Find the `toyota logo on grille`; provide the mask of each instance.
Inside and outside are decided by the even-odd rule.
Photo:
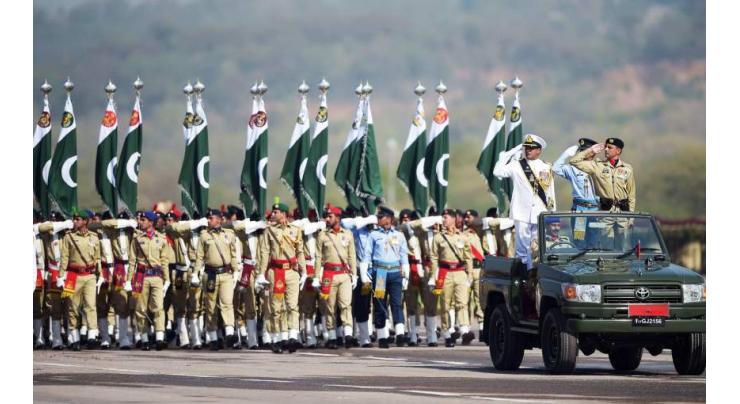
[[[643,301],[649,299],[651,292],[647,287],[640,287],[636,288],[635,293],[636,298]]]

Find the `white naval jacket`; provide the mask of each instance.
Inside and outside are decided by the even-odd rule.
[[[547,207],[541,200],[525,176],[523,169],[518,159],[511,159],[507,164],[508,158],[499,158],[493,170],[494,175],[500,178],[512,178],[513,190],[510,211],[510,218],[516,221],[520,221],[536,225],[539,213],[548,211]],[[555,201],[554,180],[551,165],[539,159],[528,161],[529,165],[536,176],[541,179],[549,177],[549,186],[544,189],[546,196],[552,200],[553,206],[553,210],[555,210]]]

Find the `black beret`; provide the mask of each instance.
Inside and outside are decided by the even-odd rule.
[[[445,208],[441,213],[441,215],[445,215],[456,216],[458,210],[450,208]]]
[[[377,212],[377,214],[378,218],[387,216],[394,217],[395,215],[394,211],[384,206],[379,206]]]
[[[407,217],[411,218],[412,214],[413,213],[411,209],[402,209],[399,214],[399,218],[403,219],[401,218]]]
[[[612,137],[608,138],[607,138],[606,142],[607,144],[611,144],[621,149],[625,148],[624,147],[624,143],[621,139]]]
[[[206,217],[215,216],[221,217],[223,216],[223,212],[219,209],[208,209],[206,213]]]
[[[465,215],[469,215],[474,217],[478,217],[479,215],[479,214],[476,210],[472,209],[470,209],[465,212]]]
[[[180,219],[183,220],[190,220],[190,219],[189,215],[185,212],[184,211],[181,215]]]
[[[578,141],[578,150],[581,151],[589,148],[592,146],[597,143],[597,142],[592,139],[588,138],[580,138]]]
[[[112,214],[108,209],[100,214],[101,219],[104,220],[112,219],[113,218]]]
[[[487,209],[486,213],[486,217],[498,217],[497,212],[497,208],[495,207],[491,207]]]
[[[130,215],[125,211],[123,211],[117,214],[119,215],[115,216],[119,219],[130,219]]]

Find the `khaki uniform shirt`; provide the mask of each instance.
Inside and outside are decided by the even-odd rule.
[[[98,232],[102,238],[104,233],[110,243],[110,245],[114,259],[128,261],[128,253],[135,229],[133,228],[118,229],[118,219],[106,219],[97,224],[90,223],[89,228]]]
[[[348,266],[350,276],[356,276],[356,259],[354,242],[354,238],[352,232],[342,228],[337,232],[331,229],[327,229],[319,232],[316,239],[315,270],[317,279],[321,279],[323,272],[323,265],[327,263],[344,264]]]
[[[91,272],[99,272],[101,268],[101,249],[98,234],[89,230],[83,234],[78,231],[73,231],[66,234],[62,240],[60,267],[60,277],[64,277],[70,264],[87,266],[94,265],[95,267]]]
[[[422,262],[430,259],[430,253],[435,232],[433,231],[431,226],[428,230],[422,226],[422,221],[419,219],[408,222],[408,224],[411,228],[418,239],[419,248],[418,252],[422,255],[415,258],[422,260]],[[411,246],[409,246],[409,251],[411,251]],[[415,250],[415,255],[417,252]]]
[[[240,269],[237,244],[238,240],[233,230],[227,229],[222,227],[217,229],[206,229],[201,232],[198,245],[194,269],[195,273],[203,273],[205,266],[218,268],[219,267],[231,266],[232,271],[236,272]]]
[[[258,260],[260,274],[264,274],[268,268],[271,260],[287,260],[295,257],[297,260],[297,268],[302,274],[305,273],[305,262],[304,251],[303,232],[299,227],[288,225],[274,224],[268,226],[265,230],[262,240],[259,247],[260,254]]]
[[[592,177],[596,193],[600,198],[614,200],[628,200],[630,211],[635,211],[636,205],[636,189],[634,175],[634,171],[631,165],[624,163],[620,158],[616,166],[612,166],[608,161],[600,159],[586,160],[587,157],[593,156],[593,152],[589,149],[578,153],[570,159],[569,163]]]
[[[56,261],[57,267],[51,268],[47,268],[47,270],[58,269],[58,266],[61,259],[61,253],[62,245],[61,241],[64,235],[70,231],[65,230],[55,234],[53,231],[53,222],[47,221],[38,224],[39,237],[40,237],[43,243],[44,255],[47,261]]]
[[[471,250],[471,255],[473,259],[477,259],[472,252],[473,247],[482,255],[485,260],[485,253],[482,245],[481,238],[478,232],[474,229],[468,227],[463,233],[469,243]],[[482,261],[478,264],[482,266]]]
[[[168,268],[169,262],[169,246],[165,237],[162,233],[154,231],[151,239],[145,232],[137,230],[134,236],[129,249],[129,269],[127,275],[127,280],[131,281],[138,265],[142,265],[146,267],[161,267],[164,282],[169,280],[169,272]]]
[[[439,232],[435,233],[432,243],[432,247],[430,251],[431,269],[436,279],[439,267],[439,261],[446,261],[457,262],[462,260],[465,265],[465,270],[468,274],[472,273],[473,266],[469,240],[465,234],[457,229],[450,233],[446,228]],[[449,242],[445,241],[443,234]]]

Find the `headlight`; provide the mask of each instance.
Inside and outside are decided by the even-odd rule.
[[[683,303],[691,303],[702,302],[706,301],[706,293],[705,284],[691,284],[687,285],[682,285],[683,295]]]
[[[587,284],[589,285],[569,284],[566,283],[561,286],[563,295],[566,300],[574,302],[597,303],[601,303],[601,285]]]

